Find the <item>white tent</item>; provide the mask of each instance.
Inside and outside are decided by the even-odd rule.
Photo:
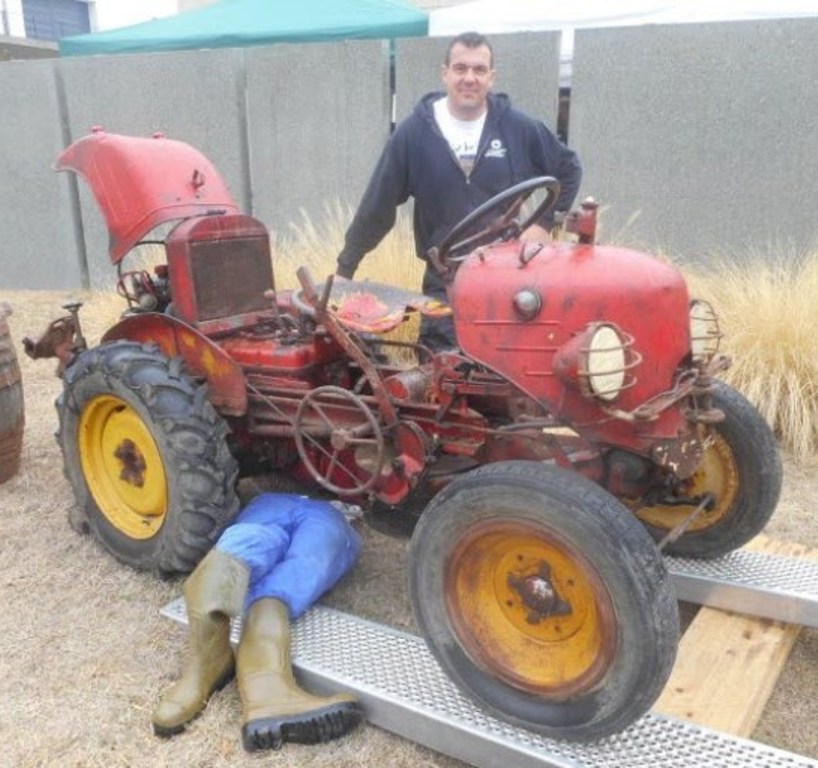
[[[675,3],[646,0],[625,0],[616,4],[616,11],[607,0],[588,0],[584,2],[571,4],[542,0],[472,0],[474,1],[430,11],[429,34],[433,36],[453,35],[466,31],[473,30],[485,33],[573,29],[579,27],[650,23],[656,14],[672,9]]]
[[[575,29],[660,24],[788,18],[818,16],[818,2],[811,0],[695,0],[590,0],[569,4],[562,0],[472,0],[458,5],[432,10],[429,17],[429,36],[452,36],[467,31],[477,31],[485,34],[551,30],[562,30],[561,60],[563,81],[570,68],[573,50],[573,33]]]
[[[686,0],[679,2],[656,0],[584,0],[569,7],[563,0],[472,0],[474,1],[430,11],[429,34],[435,36],[452,35],[471,30],[487,33],[568,29],[674,23],[818,16],[818,4],[813,0],[781,0],[775,3],[768,0]]]

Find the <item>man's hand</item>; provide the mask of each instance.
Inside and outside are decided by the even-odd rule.
[[[527,242],[531,242],[544,244],[551,241],[552,237],[549,231],[540,225],[534,224],[521,233],[520,240]]]

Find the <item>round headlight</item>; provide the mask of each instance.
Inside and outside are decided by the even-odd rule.
[[[714,356],[718,350],[721,334],[717,316],[711,305],[707,302],[702,300],[693,300],[690,305],[690,322],[691,352],[694,361],[708,360]]]
[[[608,401],[615,399],[622,389],[625,383],[626,367],[626,355],[625,346],[619,334],[611,325],[600,325],[593,333],[588,348],[586,362],[587,380],[593,394],[602,399]]]

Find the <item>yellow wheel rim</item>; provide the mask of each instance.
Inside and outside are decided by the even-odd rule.
[[[704,510],[687,528],[686,532],[705,530],[721,522],[732,514],[740,488],[737,464],[732,450],[726,440],[717,433],[713,433],[710,444],[705,451],[700,467],[684,485],[682,492],[688,496],[699,496],[706,492],[714,493],[716,501],[712,510]],[[661,529],[670,530],[684,521],[696,509],[695,505],[669,506],[663,504],[645,507],[635,507],[635,514],[643,523]]]
[[[148,539],[155,535],[163,524],[167,510],[167,480],[160,452],[148,427],[138,414],[123,399],[110,395],[101,395],[88,402],[81,415],[79,427],[79,452],[85,480],[97,506],[110,523],[128,537],[141,540]]]
[[[611,600],[596,570],[579,551],[543,527],[527,521],[490,521],[473,526],[457,544],[446,564],[444,586],[449,614],[456,636],[473,661],[491,675],[523,691],[561,699],[589,689],[600,681],[611,664],[616,644],[615,616]]]

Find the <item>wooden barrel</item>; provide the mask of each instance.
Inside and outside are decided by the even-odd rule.
[[[11,339],[8,325],[6,319],[12,312],[8,304],[0,303],[0,484],[4,483],[19,471],[24,427],[24,406],[21,376],[17,358]]]

